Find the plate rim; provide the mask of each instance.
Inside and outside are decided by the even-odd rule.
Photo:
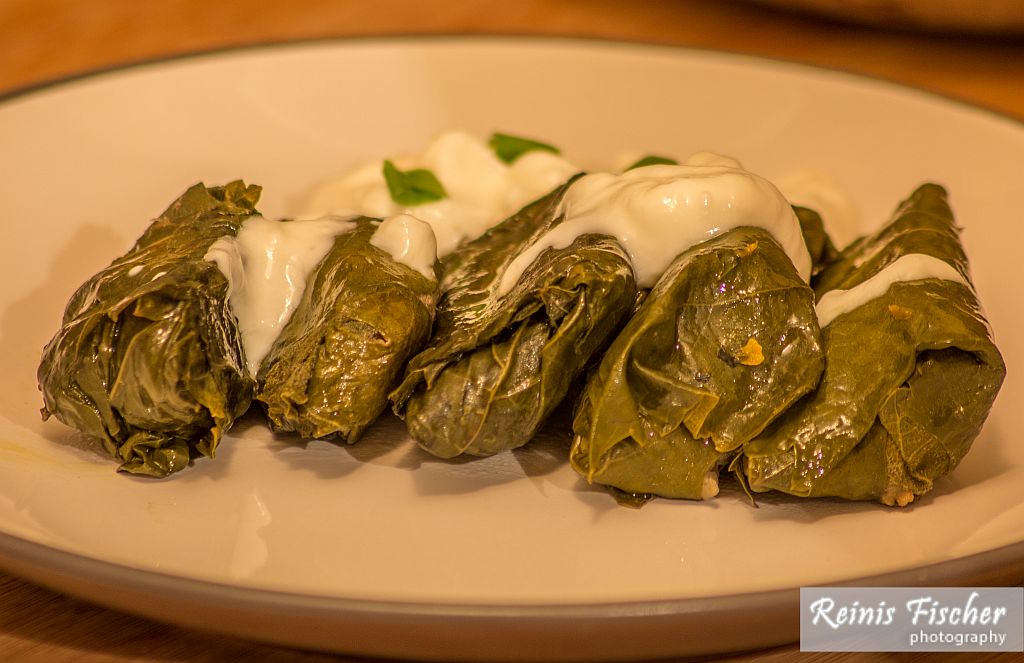
[[[260,51],[334,45],[339,46],[390,42],[394,44],[497,42],[539,43],[618,48],[723,56],[750,63],[782,65],[820,74],[838,75],[847,79],[913,93],[975,112],[981,112],[995,119],[1007,120],[1024,131],[1024,112],[1019,116],[941,91],[839,66],[817,64],[792,58],[764,55],[739,50],[678,43],[602,36],[517,33],[490,33],[436,32],[420,34],[383,33],[295,38],[268,39],[246,43],[195,49],[131,59],[105,65],[99,65],[21,85],[0,91],[0,106],[23,97],[76,83],[144,68],[206,58]]]
[[[309,610],[352,611],[424,616],[471,617],[541,617],[545,618],[614,617],[695,612],[694,607],[722,603],[724,608],[781,603],[791,598],[799,588],[787,588],[712,596],[606,602],[530,603],[492,603],[404,601],[326,595],[234,584],[141,568],[72,551],[0,531],[0,567],[8,568],[12,562],[32,567],[42,567],[38,560],[51,560],[65,572],[92,570],[101,575],[124,575],[147,587],[164,587],[184,596],[201,594],[203,590],[215,590],[224,599],[234,599],[250,603],[257,598],[270,599],[266,605],[280,605],[294,601],[301,602]],[[986,575],[996,571],[1002,574],[1009,568],[1024,570],[1024,540],[993,549],[909,569],[848,579],[828,586],[899,586],[913,579],[912,586],[921,586],[926,582],[940,585],[969,580],[983,584]]]
[[[799,588],[706,597],[627,602],[536,605],[441,604],[332,597],[239,586],[134,568],[36,543],[0,532],[0,568],[28,581],[69,596],[165,624],[276,645],[351,654],[419,660],[589,661],[662,658],[681,655],[700,656],[788,645],[799,640]],[[989,574],[1024,573],[1024,541],[1000,548],[908,570],[836,583],[830,586],[986,586]],[[511,636],[501,651],[471,638],[456,637],[467,631]],[[705,638],[706,632],[732,631],[734,638]],[[229,616],[212,626],[207,615]],[[745,623],[753,627],[736,632],[736,623]],[[599,638],[577,637],[598,632]]]

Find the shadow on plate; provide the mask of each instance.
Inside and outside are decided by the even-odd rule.
[[[395,450],[401,441],[395,436],[393,427],[383,418],[370,427],[356,443],[350,444],[334,439],[304,439],[294,433],[270,432],[266,419],[255,403],[246,417],[253,421],[252,426],[262,428],[263,434],[269,437],[268,446],[278,459],[292,470],[308,472],[321,479],[336,480],[351,474],[366,463],[372,463]]]
[[[409,472],[417,492],[423,496],[471,493],[525,478],[539,480],[566,465],[571,434],[565,415],[555,416],[530,443],[520,448],[487,457],[461,456],[449,459],[437,458],[421,448],[411,439],[403,422],[390,412],[385,412],[355,444],[349,444],[328,440],[304,440],[292,434],[272,434],[271,448],[282,461],[294,469],[310,472],[320,478],[335,479],[348,475],[367,464]],[[265,425],[261,419],[252,419],[252,425]],[[245,419],[250,420],[259,409],[254,408]]]
[[[589,485],[583,477],[577,477],[572,491],[595,511],[595,522],[608,513],[623,509],[642,509],[653,503],[682,509],[713,508],[749,508],[753,519],[759,522],[782,521],[813,523],[832,517],[872,511],[910,513],[919,508],[927,508],[936,501],[953,496],[959,491],[985,483],[1007,472],[1008,461],[1003,457],[999,445],[985,443],[999,439],[1000,432],[990,425],[976,443],[977,447],[953,473],[938,480],[933,490],[918,498],[906,507],[891,507],[875,502],[858,502],[829,497],[803,498],[778,492],[755,493],[753,503],[733,474],[723,473],[720,477],[720,492],[715,498],[703,501],[679,500],[655,497],[650,502],[638,505],[619,503],[611,491],[600,485]]]

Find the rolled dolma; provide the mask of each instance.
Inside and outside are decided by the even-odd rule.
[[[236,235],[243,221],[254,214],[261,188],[236,181],[222,187],[207,188],[199,183],[189,189],[149,226],[131,250],[83,284],[72,297],[64,313],[61,329],[47,345],[37,374],[44,401],[43,417],[54,416],[66,424],[100,440],[107,451],[121,462],[119,470],[162,477],[183,468],[195,454],[213,457],[221,436],[250,405],[254,383],[247,371],[239,334],[228,300],[229,283],[214,263],[205,259],[210,246],[223,237]]]
[[[557,209],[567,187],[562,186],[442,259],[442,295],[438,305],[434,335],[427,347],[410,361],[403,380],[391,396],[396,412],[405,419],[410,433],[425,450],[444,458],[461,454],[486,455],[521,446],[533,437],[546,417],[565,396],[573,380],[614,331],[637,297],[631,262],[615,240],[605,235],[589,234],[578,237],[569,246],[544,252],[506,293],[501,290],[501,278],[508,266],[529,246],[563,219]]]
[[[570,457],[572,466],[591,482],[604,484],[624,492],[703,500],[718,493],[718,471],[746,443],[816,384],[824,367],[812,291],[774,237],[762,228],[741,227],[717,236],[682,253],[665,272],[605,354],[598,368],[589,376],[573,420],[574,439]]]
[[[1005,367],[968,276],[968,265],[944,188],[925,183],[898,207],[892,220],[879,231],[854,243],[818,278],[818,309],[827,364],[818,389],[786,413],[774,426],[744,447],[744,471],[751,490],[776,490],[804,497],[831,496],[903,506],[932,489],[934,481],[952,471],[966,454],[986,418],[1005,375]]]
[[[817,383],[824,365],[809,279],[820,264],[834,257],[819,216],[810,210],[792,207],[775,187],[728,157],[698,152],[682,166],[654,166],[629,171],[616,180],[594,183],[595,211],[583,215],[604,218],[614,208],[627,227],[621,240],[637,247],[630,252],[655,280],[643,304],[612,343],[597,369],[588,376],[573,422],[574,438],[569,461],[587,480],[612,487],[617,494],[702,499],[717,494],[719,470],[738,454],[738,449]]]
[[[276,430],[297,432],[303,437],[336,437],[353,443],[387,406],[389,393],[396,385],[407,358],[429,339],[438,292],[433,234],[427,225],[405,214],[382,221],[365,217],[352,219],[350,229],[336,237],[332,248],[313,273],[295,310],[259,367],[257,399],[264,404],[271,426]],[[415,246],[430,257],[417,266],[398,253]]]

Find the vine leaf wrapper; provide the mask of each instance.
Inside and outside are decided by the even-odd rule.
[[[254,214],[261,188],[236,181],[221,187],[192,186],[149,226],[130,251],[91,278],[75,292],[65,310],[61,328],[45,348],[37,375],[44,402],[42,412],[98,440],[125,472],[161,477],[183,469],[195,455],[213,457],[222,435],[251,404],[254,383],[247,371],[237,325],[229,304],[230,284],[215,264],[204,257],[212,244],[222,237],[236,235],[243,221]]]
[[[457,250],[442,261],[442,288],[434,334],[427,347],[410,361],[403,380],[391,396],[396,412],[405,419],[411,435],[424,449],[439,457],[450,458],[463,454],[485,456],[521,446],[532,438],[555,407],[565,399],[574,381],[614,334],[634,304],[637,293],[631,262],[617,241],[606,235],[588,234],[577,237],[569,247],[547,249],[528,268],[510,291],[500,294],[500,282],[506,268],[523,251],[563,219],[557,207],[568,185],[563,185]]]
[[[805,497],[830,496],[904,506],[932,489],[938,479],[952,472],[969,450],[988,415],[1005,376],[1005,366],[969,278],[968,265],[944,188],[935,184],[924,184],[899,206],[890,222],[877,232],[855,242],[817,278],[816,287],[819,298],[832,290],[848,290],[866,281],[903,256],[918,254],[941,260],[962,274],[962,281],[928,278],[892,283],[884,293],[838,315],[822,329],[826,366],[819,388],[743,449],[743,469],[750,487],[756,491],[774,490]]]

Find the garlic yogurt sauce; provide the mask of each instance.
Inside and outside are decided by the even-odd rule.
[[[396,203],[382,173],[382,161],[370,162],[315,192],[299,220],[276,221],[254,215],[243,222],[237,236],[218,239],[209,249],[204,259],[215,263],[230,283],[229,303],[237,319],[248,370],[253,375],[287,323],[301,299],[308,278],[331,249],[337,236],[353,228],[351,218],[363,215],[382,219],[370,243],[432,280],[436,258],[451,251],[465,239],[478,236],[525,205],[563,183],[580,169],[550,151],[529,151],[506,165],[486,143],[465,132],[451,131],[436,137],[421,154],[394,159],[402,169],[425,168],[439,179],[446,195],[440,200],[412,206]]]
[[[807,168],[787,172],[770,180],[792,204],[808,207],[820,214],[830,237],[837,247],[846,246],[858,237],[860,226],[860,214],[856,205],[845,190],[828,174],[820,170]]]
[[[708,152],[698,152],[682,165],[657,165],[632,169],[620,174],[596,173],[583,176],[570,186],[558,207],[565,219],[514,259],[503,275],[499,287],[500,295],[510,291],[528,266],[546,249],[568,247],[577,236],[592,233],[611,235],[619,241],[633,264],[638,286],[651,288],[676,257],[692,246],[733,228],[748,226],[763,228],[772,234],[790,258],[803,280],[810,280],[811,262],[799,222],[788,201],[770,182],[744,169],[733,159]]]
[[[253,377],[301,300],[309,277],[330,251],[337,237],[355,227],[351,217],[327,217],[305,220],[270,220],[258,215],[243,221],[237,235],[219,238],[210,247],[203,259],[214,263],[229,282],[229,303],[237,320],[248,371]],[[397,215],[381,221],[370,240],[371,244],[390,254],[395,261],[406,265],[430,279],[435,279],[434,266],[436,259],[433,234],[428,224],[408,215]]]
[[[434,268],[437,256],[435,236],[429,224],[409,214],[399,214],[385,218],[380,224],[371,238],[370,243],[389,254],[395,261],[406,265],[432,280],[436,279]]]
[[[515,258],[503,274],[497,291],[503,295],[512,289],[527,267],[547,249],[568,247],[577,236],[593,233],[611,235],[618,240],[631,260],[639,287],[652,287],[677,256],[689,248],[716,235],[741,226],[758,227],[769,231],[792,261],[803,281],[810,281],[811,262],[800,225],[789,201],[795,198],[826,209],[828,216],[850,240],[857,223],[857,212],[845,193],[829,177],[803,170],[788,176],[785,184],[792,197],[785,196],[774,184],[746,170],[734,159],[709,152],[697,152],[681,165],[657,165],[629,170],[621,174],[595,173],[582,177],[570,186],[558,208],[565,219]],[[820,326],[825,327],[837,317],[885,294],[892,284],[938,278],[971,286],[958,270],[942,260],[922,254],[905,255],[853,289],[827,292],[815,307]]]
[[[238,323],[242,345],[250,375],[255,376],[259,366],[301,300],[307,279],[333,246],[335,237],[353,227],[352,221],[341,218],[327,218],[304,221],[276,221],[257,215],[244,220],[236,236],[223,237],[214,242],[203,259],[215,263],[229,283],[229,303]]]
[[[418,204],[398,203],[383,173],[383,160],[368,162],[313,192],[299,221],[272,221],[256,216],[245,221],[237,236],[216,241],[205,258],[216,263],[231,285],[230,303],[237,318],[250,373],[254,374],[300,300],[307,279],[332,246],[335,236],[352,228],[350,217],[362,215],[384,219],[370,243],[431,279],[434,262],[568,180],[581,169],[551,150],[531,149],[509,160],[500,158],[492,146],[463,131],[449,131],[438,136],[421,153],[393,159],[399,170],[428,170],[444,190],[441,198]],[[810,278],[811,262],[799,223],[786,196],[769,181],[743,168],[737,160],[709,152],[697,152],[681,165],[658,164],[619,172],[585,174],[568,188],[558,209],[566,218],[513,260],[499,279],[498,295],[507,294],[534,260],[549,248],[567,248],[578,235],[597,233],[617,237],[632,262],[639,287],[651,287],[676,257],[695,244],[739,226],[765,228],[777,240],[805,281]],[[861,287],[823,297],[817,309],[822,327],[844,311],[882,294],[893,282],[931,278],[964,281],[955,269],[914,256]],[[853,214],[840,189],[818,178],[791,177],[785,188],[839,211],[844,225],[852,225]]]
[[[936,279],[959,283],[969,288],[973,288],[960,271],[948,263],[936,257],[924,254],[904,254],[869,278],[847,290],[832,290],[825,293],[819,300],[816,306],[816,312],[821,328],[825,327],[838,317],[884,295],[894,283]]]
[[[327,214],[361,214],[382,218],[398,214],[409,214],[429,224],[435,235],[438,256],[443,256],[451,252],[464,240],[476,237],[534,200],[548,193],[581,170],[557,154],[544,150],[533,150],[524,153],[509,164],[500,159],[489,145],[471,134],[461,131],[449,131],[438,136],[419,154],[395,157],[393,163],[402,170],[428,169],[443,186],[446,195],[442,199],[415,205],[402,205],[394,200],[382,173],[382,160],[370,161],[338,179],[327,183],[314,192],[304,210],[303,217],[315,217]]]

